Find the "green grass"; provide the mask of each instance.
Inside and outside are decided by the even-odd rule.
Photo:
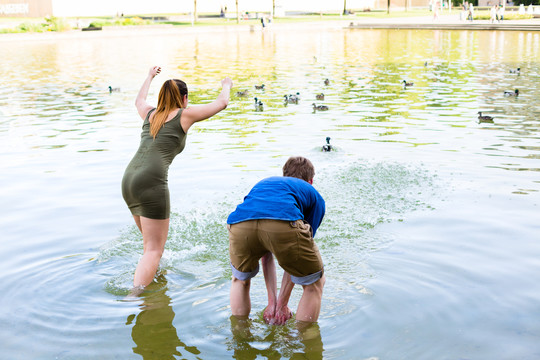
[[[0,33],[13,33],[36,32],[45,32],[54,31],[54,32],[70,30],[71,28],[67,22],[64,18],[59,18],[53,16],[49,17],[46,17],[42,19],[24,19],[25,21],[21,23],[17,23],[16,27],[10,28],[4,28],[0,29]],[[14,25],[16,22],[10,19]]]
[[[529,14],[525,14],[521,15],[513,12],[505,12],[504,16],[504,20],[522,20],[531,19],[534,17],[533,16]],[[475,11],[474,15],[474,19],[477,20],[489,20],[491,19],[491,15],[490,11]]]
[[[122,17],[124,18],[105,19],[101,19],[95,20],[91,22],[90,27],[116,26],[124,26],[143,25],[147,25],[154,24],[154,22],[150,20],[145,20],[139,17]]]
[[[433,16],[433,13],[426,9],[412,9],[408,11],[392,11],[388,14],[385,9],[365,12],[359,11],[349,15],[341,15],[337,13],[300,15],[274,18],[273,22],[278,24],[323,21],[335,21],[339,20],[352,22],[358,19],[375,18],[373,19],[424,16]],[[191,26],[191,17],[187,14],[146,14],[148,15],[131,16],[119,18],[103,17],[79,17],[90,22],[90,26],[100,27],[107,26],[125,26],[136,25],[169,24],[175,26]],[[0,28],[0,33],[40,32],[69,30],[68,20],[75,22],[75,18],[67,19],[51,17],[52,18],[4,18],[0,20],[3,24],[13,24],[13,27],[6,27]],[[240,20],[238,24],[235,18],[207,17],[217,15],[201,13],[194,26],[225,26],[246,25],[261,26],[260,19]],[[505,15],[505,20],[530,19],[532,15],[520,15],[508,11]],[[477,11],[474,19],[490,19],[489,11]],[[155,21],[142,18],[173,18],[168,21]],[[451,13],[446,10],[440,14],[459,14],[459,8],[455,8]]]

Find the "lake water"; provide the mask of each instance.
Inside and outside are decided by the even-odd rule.
[[[2,250],[0,257],[0,338],[3,358],[10,359],[263,359],[540,359],[540,122],[540,32],[373,30],[349,30],[326,26],[289,26],[263,32],[217,28],[213,31],[157,30],[60,36],[0,38],[0,221]],[[282,327],[267,325],[261,320],[266,298],[262,274],[252,280],[252,319],[242,323],[230,318],[229,301],[230,276],[226,217],[260,178],[279,174],[284,161],[293,154],[309,157],[317,168],[314,185],[327,201],[327,214],[317,234],[327,279],[319,323],[301,331],[291,322]],[[185,151],[174,160],[169,173],[172,207],[170,235],[157,279],[139,299],[130,302],[122,301],[130,289],[135,266],[142,251],[142,239],[120,194],[121,175],[138,146],[141,123],[134,106],[134,98],[151,65],[161,65],[164,71],[153,82],[148,99],[155,104],[160,85],[166,78],[179,77],[189,83],[191,104],[208,102],[218,94],[219,82],[226,75],[233,79],[236,91],[250,89],[248,98],[233,96],[227,109],[212,119],[195,125],[190,131]],[[300,92],[300,103],[284,106],[282,96]],[[328,135],[337,151],[327,153],[319,151]],[[478,123],[478,110],[494,117],[494,123]],[[264,112],[254,112],[254,96],[264,101]],[[295,310],[302,291],[296,287],[290,300]],[[313,102],[330,107],[327,112],[313,112]],[[519,97],[504,97],[503,91],[520,89]],[[110,94],[107,86],[119,87],[121,91]],[[402,79],[415,83],[404,90]],[[265,83],[264,92],[253,87]],[[314,99],[322,91],[325,101]],[[509,73],[520,66],[520,75]]]

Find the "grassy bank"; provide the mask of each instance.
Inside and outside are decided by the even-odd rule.
[[[234,14],[228,14],[227,18],[220,17],[215,14],[200,14],[197,20],[192,23],[192,17],[188,14],[165,14],[137,15],[125,17],[100,17],[58,18],[54,17],[46,18],[0,18],[0,33],[44,32],[53,31],[63,31],[85,27],[121,26],[163,24],[168,24],[176,26],[209,26],[222,25],[233,26],[238,24],[245,25],[260,25],[260,16],[269,14],[257,14],[253,13],[247,18],[241,18],[238,23]],[[385,11],[357,12],[353,14],[343,15],[336,13],[330,13],[320,14],[316,13],[274,18],[273,23],[291,23],[320,21],[353,20],[361,18],[391,18],[417,16],[426,16],[432,14],[426,10],[412,10],[408,11],[393,11],[389,14]]]
[[[523,20],[532,19],[534,15],[526,14],[519,14],[516,12],[505,12],[504,16],[504,20]],[[474,16],[474,20],[490,20],[491,18],[491,12],[489,11],[475,11]]]
[[[165,24],[176,26],[224,26],[246,25],[261,26],[260,16],[266,16],[270,14],[252,13],[246,18],[241,18],[238,22],[234,14],[228,13],[226,18],[220,17],[216,14],[201,14],[195,22],[189,14],[153,14],[137,15],[122,17],[98,17],[58,18],[54,17],[46,18],[0,18],[0,33],[45,32],[58,32],[87,27],[123,26]],[[433,13],[426,9],[413,9],[408,11],[400,10],[392,10],[389,14],[384,10],[357,12],[347,15],[342,15],[338,13],[329,13],[321,14],[317,13],[296,15],[274,18],[273,23],[294,23],[324,21],[353,21],[361,19],[381,19],[410,17],[433,16]],[[520,15],[516,12],[506,11],[505,20],[512,20],[531,19],[532,15]],[[490,20],[490,15],[489,11],[475,11],[475,20]],[[459,16],[460,8],[455,8],[450,12],[446,10],[442,11],[441,15],[452,15]]]
[[[6,20],[8,24],[11,23],[15,26],[12,27],[6,27],[0,28],[0,33],[16,33],[33,32],[66,31],[72,28],[69,24],[67,20],[63,18],[59,18],[52,16],[38,19],[28,18],[22,19],[18,19],[10,18]]]

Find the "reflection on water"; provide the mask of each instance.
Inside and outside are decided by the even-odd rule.
[[[234,353],[233,358],[249,360],[261,357],[272,359],[288,358],[289,359],[308,359],[312,360],[323,359],[323,353],[324,351],[319,324],[298,323],[291,325],[292,321],[283,326],[271,326],[267,325],[260,319],[255,320],[241,319],[231,315],[230,319],[232,337],[227,343],[229,347],[233,349]]]
[[[0,160],[2,251],[0,266],[3,293],[0,320],[9,325],[0,334],[6,359],[48,358],[71,359],[120,358],[291,358],[298,357],[334,359],[381,358],[496,358],[500,353],[526,359],[537,342],[540,293],[534,283],[539,269],[538,229],[540,81],[540,35],[535,32],[352,30],[294,27],[261,32],[238,31],[153,33],[80,35],[77,39],[0,41]],[[290,154],[310,157],[316,168],[315,186],[326,198],[327,214],[316,237],[328,275],[319,324],[304,331],[293,326],[270,327],[256,317],[241,325],[229,319],[230,272],[225,218],[251,187],[263,177],[277,175]],[[130,289],[134,269],[142,250],[142,240],[121,197],[119,181],[138,143],[141,123],[132,104],[149,65],[160,64],[164,70],[150,89],[149,100],[154,103],[162,80],[173,77],[185,79],[190,89],[190,104],[205,103],[216,97],[221,78],[231,76],[236,84],[227,111],[190,129],[186,148],[168,172],[172,206],[171,230],[160,269],[165,273],[140,299],[142,306],[120,301]],[[263,311],[267,298],[261,275],[252,284],[253,315]],[[320,152],[328,135],[339,152]],[[283,95],[301,93],[298,104],[284,104]],[[492,124],[477,122],[478,110],[495,118]],[[255,112],[252,98],[262,99],[265,111]],[[518,98],[503,97],[504,91],[521,90]],[[329,111],[313,112],[312,103],[328,106]],[[301,288],[290,296],[294,308],[301,295]],[[242,97],[235,94],[246,89],[250,95]],[[521,75],[508,72],[521,66]],[[415,84],[404,89],[402,80]],[[109,94],[108,86],[121,89]]]
[[[141,310],[137,315],[132,314],[127,317],[126,325],[131,325],[135,321],[131,331],[132,338],[136,345],[133,349],[133,352],[142,356],[144,360],[163,359],[176,359],[176,356],[182,356],[182,349],[192,354],[198,355],[200,352],[196,347],[188,346],[181,341],[178,336],[177,331],[173,324],[175,316],[171,302],[171,298],[166,294],[167,290],[167,281],[162,274],[156,281],[146,288],[144,293],[139,297],[142,302],[139,306]]]

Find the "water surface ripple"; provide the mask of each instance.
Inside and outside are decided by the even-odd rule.
[[[540,35],[532,32],[373,30],[352,30],[293,27],[250,32],[236,31],[157,34],[148,31],[132,36],[93,35],[87,38],[8,42],[0,41],[3,57],[0,67],[0,157],[2,252],[0,264],[2,289],[1,311],[3,355],[11,359],[180,358],[185,359],[260,358],[357,359],[539,359],[540,290],[535,280],[540,269],[539,215],[540,167]],[[228,303],[230,275],[225,219],[254,183],[263,177],[280,174],[282,164],[291,154],[310,157],[316,168],[315,186],[326,199],[327,213],[316,239],[323,257],[327,280],[319,324],[306,328],[268,326],[261,320],[266,297],[262,275],[255,278],[252,285],[252,317],[246,322],[231,318]],[[120,181],[125,167],[137,148],[141,122],[132,103],[149,67],[159,63],[164,70],[152,85],[148,99],[155,103],[161,82],[175,76],[188,82],[191,104],[210,102],[218,94],[219,80],[231,75],[235,85],[229,107],[211,120],[196,124],[190,131],[185,149],[168,171],[172,203],[171,228],[159,275],[141,298],[124,302],[143,243],[120,194]],[[300,93],[300,104],[285,104],[282,96]],[[336,151],[324,153],[319,150],[329,135]],[[478,122],[478,111],[494,117],[493,123]],[[290,303],[295,308],[302,291],[295,288]],[[262,112],[254,111],[254,96],[265,104]],[[329,111],[314,111],[312,104],[328,106]],[[503,95],[519,88],[518,98]],[[109,93],[108,86],[121,88],[119,92]],[[415,85],[404,88],[403,79]],[[509,73],[520,66],[520,75]],[[248,89],[247,97],[235,95]]]

